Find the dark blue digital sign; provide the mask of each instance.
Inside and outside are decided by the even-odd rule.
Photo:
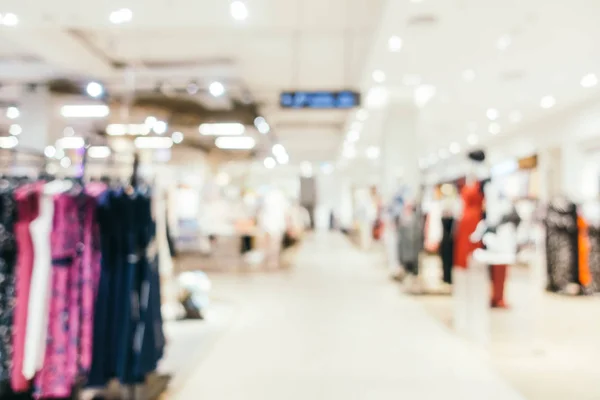
[[[360,106],[360,94],[352,91],[341,91],[337,92],[325,91],[308,92],[302,91],[296,91],[294,92],[283,92],[280,96],[280,105],[282,108],[311,109],[348,109]]]

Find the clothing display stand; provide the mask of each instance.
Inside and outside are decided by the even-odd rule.
[[[485,254],[477,252],[469,259],[467,269],[458,268],[454,270],[454,288],[453,293],[454,315],[454,327],[458,334],[482,346],[487,346],[491,340],[490,311],[489,306],[490,290],[487,263],[485,261]]]

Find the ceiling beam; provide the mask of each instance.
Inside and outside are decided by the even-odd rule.
[[[109,60],[104,59],[101,55],[96,53],[70,32],[57,28],[45,28],[41,29],[24,29],[4,30],[0,31],[0,40],[6,40],[14,43],[23,48],[24,51],[38,57],[43,61],[66,72],[84,76],[102,79],[110,77],[115,71]]]

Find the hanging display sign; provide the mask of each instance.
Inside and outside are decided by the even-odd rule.
[[[360,93],[352,91],[314,91],[310,92],[302,91],[293,91],[291,92],[283,92],[280,96],[280,106],[283,108],[310,109],[348,109],[360,106]]]
[[[519,165],[519,169],[525,170],[529,169],[533,169],[537,167],[538,161],[537,155],[533,155],[528,157],[520,159],[519,159],[518,163]]]

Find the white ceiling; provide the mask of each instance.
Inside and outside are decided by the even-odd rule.
[[[115,86],[124,85],[124,73],[114,68],[108,60],[116,60],[131,65],[140,79],[150,85],[162,80],[215,79],[249,90],[295,162],[308,159],[316,162],[333,159],[339,150],[340,141],[355,114],[344,111],[280,110],[277,97],[282,90],[360,88],[364,93],[373,86],[371,71],[382,69],[387,77],[384,85],[394,97],[411,101],[414,87],[405,85],[405,76],[418,74],[422,82],[437,87],[437,96],[419,112],[419,131],[425,155],[448,147],[454,140],[465,147],[467,135],[475,131],[484,142],[490,137],[486,109],[497,108],[503,136],[517,130],[520,125],[598,95],[598,89],[583,89],[579,83],[582,76],[591,72],[600,73],[600,54],[598,50],[600,3],[596,0],[547,1],[537,0],[326,0],[247,0],[249,19],[243,22],[232,20],[227,0],[106,0],[93,2],[70,0],[39,1],[29,0],[3,0],[0,12],[14,11],[21,20],[17,27],[0,29],[0,77],[4,83],[30,81],[65,75],[89,79],[98,79]],[[381,129],[381,118],[373,118],[365,126],[359,145],[363,149],[378,142]],[[116,26],[107,21],[110,12],[123,7],[131,8],[134,16],[130,24]],[[387,42],[391,35],[399,35],[403,41],[402,51],[389,53]],[[9,86],[0,90],[0,100],[17,100],[19,91]],[[540,98],[552,94],[558,101],[551,111],[540,108]],[[512,43],[504,50],[497,49],[497,40],[504,35],[509,35]],[[507,118],[514,110],[522,114],[524,121],[514,124]],[[475,79],[468,83],[462,77],[466,68],[475,71]]]
[[[136,72],[138,83],[152,85],[161,80],[218,80],[248,89],[280,140],[287,148],[293,161],[311,160],[320,161],[332,159],[340,142],[347,111],[284,111],[279,108],[279,95],[282,90],[336,90],[356,88],[363,73],[366,56],[380,17],[382,0],[248,0],[249,19],[242,22],[232,20],[227,0],[109,0],[93,2],[66,0],[43,2],[4,0],[0,13],[10,10],[19,16],[21,22],[17,27],[0,29],[0,72],[7,81],[25,81],[46,76],[68,75],[88,79],[98,79],[115,87],[124,86],[125,74],[113,68],[108,60],[115,60],[131,65]],[[132,23],[117,26],[110,24],[108,17],[110,12],[126,6],[133,11]],[[28,55],[35,65],[25,75],[12,59]]]
[[[597,44],[600,28],[596,17],[600,14],[600,2],[592,0],[578,0],[566,2],[533,0],[449,0],[445,1],[423,0],[419,1],[396,0],[387,2],[363,80],[363,92],[374,85],[370,74],[375,68],[385,72],[387,78],[383,86],[389,90],[392,97],[412,101],[414,88],[403,83],[405,76],[419,74],[422,83],[436,86],[437,93],[433,100],[419,111],[418,133],[422,139],[422,156],[438,152],[439,148],[448,150],[451,143],[456,141],[465,149],[469,133],[477,133],[484,144],[493,136],[487,131],[490,123],[486,116],[487,108],[496,108],[499,112],[498,122],[504,136],[516,131],[526,123],[543,118],[560,109],[574,106],[592,97],[598,96],[598,88],[588,89],[581,88],[580,81],[585,74],[595,73],[600,77],[600,55]],[[367,123],[359,144],[364,146],[378,142],[380,130]],[[388,50],[388,40],[393,34],[403,39],[403,50],[393,53]],[[540,107],[541,97],[553,95],[557,102],[554,108],[547,110]],[[511,38],[511,44],[504,50],[498,50],[497,43],[504,34]],[[470,82],[463,79],[463,70],[472,69],[476,78]],[[522,120],[517,123],[511,122],[509,117],[514,111],[522,115]],[[416,17],[433,22],[427,23],[413,23]]]

